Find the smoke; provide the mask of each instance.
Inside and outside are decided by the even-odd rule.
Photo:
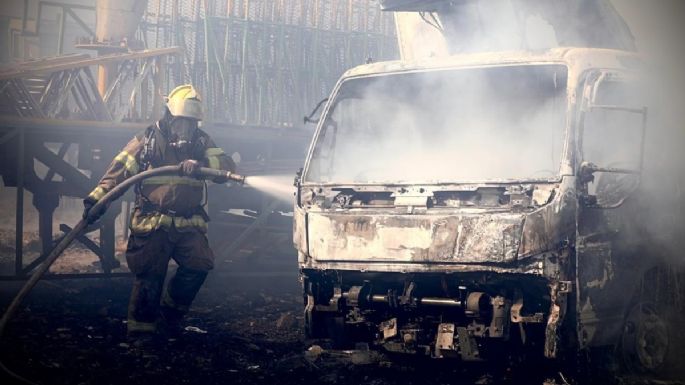
[[[652,211],[648,228],[658,236],[675,231],[681,234],[685,233],[685,207],[685,152],[683,147],[685,143],[685,79],[685,47],[682,42],[685,31],[682,21],[685,16],[685,3],[681,1],[644,2],[633,0],[614,0],[614,6],[625,19],[635,37],[637,49],[647,63],[647,67],[643,77],[645,81],[644,97],[649,110],[645,146],[645,169],[641,188],[650,198],[650,207]],[[674,252],[675,258],[681,262],[685,262],[679,252]],[[666,245],[675,250],[679,249],[681,245]]]
[[[609,48],[633,50],[634,46],[631,34],[608,0],[472,0],[472,1],[453,3],[451,7],[440,11],[439,15],[444,34],[452,53],[524,50],[540,50],[559,46]]]
[[[513,179],[523,180],[551,178],[558,175],[565,128],[566,110],[566,70],[564,66],[545,66],[447,70],[354,80],[344,83],[330,119],[326,123],[324,136],[312,162],[307,180],[345,182],[453,182]]]

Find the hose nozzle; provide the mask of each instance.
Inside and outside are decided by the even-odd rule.
[[[245,180],[245,176],[228,171],[201,167],[199,170],[196,177],[208,178],[209,179],[218,178],[222,180],[221,184],[229,180],[236,182],[244,186]]]
[[[246,176],[237,174],[235,173],[228,172],[227,174],[227,178],[240,184],[240,185],[244,185],[245,183]]]

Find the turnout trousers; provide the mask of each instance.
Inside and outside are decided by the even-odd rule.
[[[179,231],[173,226],[168,229],[159,228],[147,234],[133,234],[129,237],[126,255],[128,265],[135,277],[129,303],[127,328],[129,333],[144,332],[156,332],[157,322],[160,316],[169,323],[179,322],[188,309],[205,280],[208,273],[214,266],[214,256],[204,233],[197,230]],[[167,289],[162,292],[169,262],[172,257],[179,266],[174,276],[170,279]]]

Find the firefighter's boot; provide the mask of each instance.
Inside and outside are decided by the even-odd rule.
[[[208,272],[206,271],[190,269],[186,267],[180,266],[177,270],[175,275],[170,281],[166,291],[162,299],[161,310],[161,317],[164,323],[165,331],[170,334],[179,333],[183,330],[181,323],[184,315],[188,312],[190,306],[207,276]]]
[[[159,303],[162,291],[165,276],[157,274],[146,273],[136,275],[129,303],[127,328],[129,336],[134,337],[137,335],[155,334],[157,326],[157,320],[159,312]]]

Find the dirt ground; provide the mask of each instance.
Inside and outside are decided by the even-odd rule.
[[[581,384],[566,373],[565,377],[552,367],[497,367],[487,364],[464,368],[453,362],[384,356],[374,351],[334,351],[323,341],[306,341],[303,334],[302,296],[294,254],[246,257],[219,261],[199,294],[184,324],[186,328],[180,336],[162,338],[153,346],[139,347],[126,338],[126,311],[131,279],[121,278],[41,281],[31,294],[0,341],[0,359],[8,368],[37,384],[251,384],[367,384],[382,385],[405,384],[565,384]],[[82,258],[84,252],[77,247],[67,253],[60,272],[72,272],[69,267],[92,271],[98,266]],[[4,310],[20,286],[20,282],[1,282],[0,287],[0,309]],[[617,384],[658,383],[620,379],[608,381]],[[13,380],[0,378],[0,384],[11,384]]]
[[[432,367],[430,376],[418,368],[426,368],[424,363],[417,367],[390,362],[371,352],[333,352],[326,349],[325,343],[313,346],[305,342],[302,332],[302,303],[296,270],[263,275],[225,271],[214,272],[200,293],[186,322],[187,329],[180,337],[162,340],[157,346],[138,348],[125,338],[126,308],[131,279],[71,280],[41,282],[9,328],[2,344],[2,361],[14,371],[39,384],[139,384],[162,383],[187,384],[298,384],[311,383],[380,384],[429,383],[433,384],[489,382],[491,376],[471,377],[466,382],[458,381],[465,373],[444,368],[437,372]],[[6,305],[18,288],[17,284],[3,284],[1,304]]]

